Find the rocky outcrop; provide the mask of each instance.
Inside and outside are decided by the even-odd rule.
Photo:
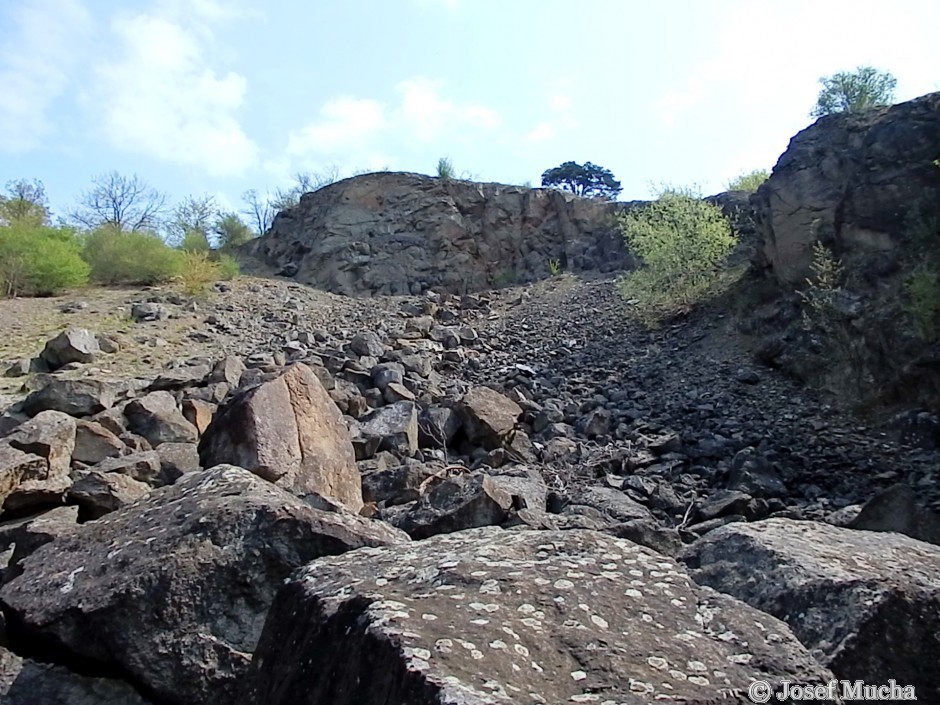
[[[688,549],[683,558],[696,581],[732,595],[787,622],[803,643],[815,651],[838,678],[882,684],[892,680],[915,687],[919,701],[940,702],[940,606],[940,548],[899,535],[858,531],[809,522],[773,519],[752,524],[735,523],[715,530]]]
[[[940,156],[940,93],[933,93],[908,102],[858,113],[845,113],[824,117],[795,136],[767,179],[752,198],[759,237],[762,241],[761,262],[770,268],[777,280],[789,286],[801,284],[810,273],[813,242],[822,241],[849,264],[863,259],[871,276],[889,271],[898,258],[898,247],[911,238],[912,231],[940,217],[940,168],[934,163]]]
[[[223,466],[186,475],[173,486],[157,490],[146,498],[39,548],[19,565],[23,573],[3,587],[0,596],[12,646],[20,652],[37,652],[46,659],[120,673],[161,704],[205,702],[233,705],[242,701],[239,680],[249,664],[270,600],[291,571],[314,559],[360,547],[391,544],[409,540],[404,534],[387,525],[353,515],[315,510],[297,498],[241,468]]]
[[[329,291],[351,295],[416,294],[433,287],[460,293],[526,282],[548,276],[551,260],[572,271],[591,269],[612,271],[632,263],[622,238],[611,217],[617,207],[609,202],[581,198],[556,190],[440,179],[409,173],[376,173],[347,179],[303,196],[299,205],[279,214],[267,234],[246,246],[245,251],[300,281]]]
[[[382,702],[416,705],[479,705],[516,702],[549,703],[591,702],[646,703],[663,701],[746,703],[750,680],[789,678],[801,683],[826,681],[829,677],[782,623],[735,600],[696,585],[674,561],[630,542],[589,531],[549,532],[504,532],[498,529],[481,529],[437,537],[409,546],[360,550],[343,557],[315,561],[293,576],[277,596],[264,627],[252,667],[253,692],[245,702],[268,705],[353,705]]]

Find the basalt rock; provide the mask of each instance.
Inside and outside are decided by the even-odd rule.
[[[303,196],[298,205],[279,214],[268,232],[245,247],[244,251],[282,270],[289,263],[294,279],[328,291],[350,295],[415,294],[434,288],[463,293],[548,277],[550,261],[556,260],[573,271],[592,269],[611,271],[633,263],[612,217],[617,206],[605,201],[581,198],[555,189],[533,189],[497,184],[445,180],[409,173],[376,173],[347,179]]]

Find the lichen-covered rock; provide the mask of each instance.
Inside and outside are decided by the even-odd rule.
[[[128,684],[118,680],[86,677],[70,671],[63,667],[34,661],[22,658],[0,646],[0,702],[8,705],[148,705],[147,701]]]
[[[940,551],[939,547],[896,534],[859,531],[812,522],[772,519],[753,523],[733,523],[713,531],[688,548],[681,557],[696,581],[734,596],[787,622],[802,642],[822,656],[823,661],[840,678],[883,684],[891,680],[915,686],[919,700],[940,703]]]
[[[418,447],[418,417],[416,404],[410,401],[401,401],[376,409],[361,417],[356,427],[358,435],[365,439],[378,439],[376,450],[387,450],[402,456],[410,456]]]
[[[127,674],[129,680],[154,693],[161,703],[177,705],[206,702],[230,705],[243,702],[239,680],[248,665],[269,604],[279,586],[292,570],[315,558],[366,546],[377,546],[407,541],[407,536],[389,526],[349,514],[320,511],[242,468],[223,466],[188,475],[132,505],[81,527],[76,533],[42,547],[21,563],[23,573],[0,591],[11,640],[40,640],[72,655]]]
[[[830,677],[781,622],[738,601],[695,584],[676,562],[630,542],[590,531],[510,532],[489,528],[435,537],[414,545],[360,550],[341,557],[317,560],[296,573],[280,591],[270,611],[252,664],[248,702],[258,705],[357,705],[380,702],[392,705],[495,705],[499,703],[624,703],[642,705],[662,701],[693,703],[749,703],[745,692],[752,679],[788,679],[801,683],[827,681]]]
[[[267,480],[300,495],[314,493],[339,502],[355,513],[363,507],[361,481],[348,429],[339,411],[309,366],[298,362],[275,378],[234,397],[219,409],[199,442],[199,456],[204,467],[222,463],[230,463],[248,469]]]

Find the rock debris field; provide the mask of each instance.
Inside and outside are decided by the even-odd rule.
[[[4,565],[0,587],[0,699],[3,703],[342,705],[748,703],[752,683],[826,684],[835,679],[913,686],[920,702],[940,702],[940,488],[937,451],[849,413],[754,359],[733,315],[707,309],[653,332],[635,323],[611,276],[562,274],[534,284],[460,296],[431,292],[411,297],[346,298],[279,279],[240,278],[196,302],[160,289],[88,292],[83,300],[0,301],[7,374],[0,389],[0,546]]]

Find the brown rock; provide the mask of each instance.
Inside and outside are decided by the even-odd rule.
[[[183,415],[197,430],[200,436],[205,432],[211,422],[216,409],[216,405],[209,402],[196,399],[187,399],[183,401],[181,406]]]
[[[489,449],[499,447],[509,440],[518,420],[522,413],[521,407],[503,394],[487,387],[473,387],[459,402],[457,408],[463,421],[463,427],[469,441]]]
[[[76,423],[75,444],[72,454],[72,459],[79,462],[92,465],[110,457],[115,457],[127,452],[127,448],[118,436],[101,424],[93,421],[79,419]]]
[[[341,503],[355,513],[362,508],[361,482],[348,430],[341,414],[309,367],[297,362],[277,377],[235,397],[221,407],[199,442],[199,452],[202,465],[208,467],[221,463],[230,463],[244,468],[301,496],[313,492]]]
[[[82,521],[96,519],[132,503],[149,493],[152,488],[148,485],[122,473],[114,472],[87,471],[78,474],[68,493],[68,500],[78,505],[80,509],[80,517]]]
[[[43,467],[33,466],[23,472],[16,487],[6,497],[3,503],[3,511],[21,511],[27,508],[54,505],[61,502],[71,483],[69,473],[76,432],[76,421],[66,414],[56,411],[44,411],[17,427],[1,442],[23,452],[42,457],[45,462]]]
[[[174,397],[168,391],[155,391],[128,403],[124,410],[130,430],[146,439],[154,448],[165,442],[195,442],[199,436],[196,427],[185,418],[178,408]]]

